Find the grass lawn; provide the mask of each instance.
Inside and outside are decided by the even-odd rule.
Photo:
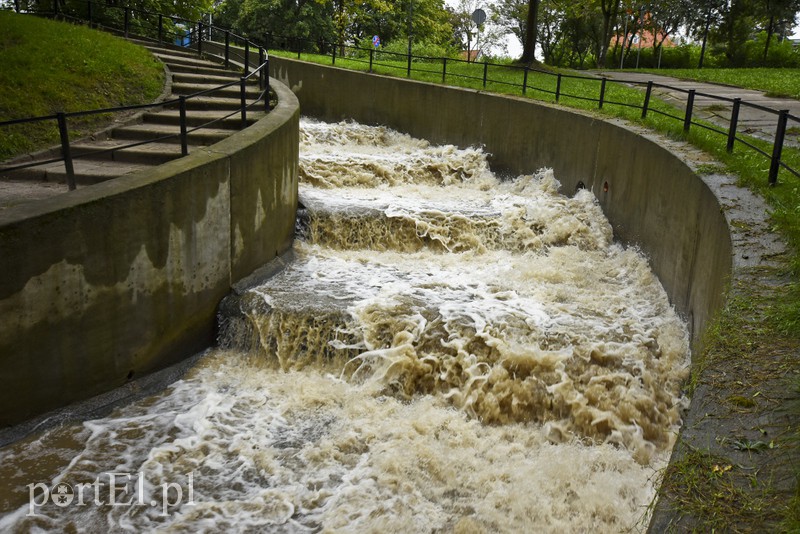
[[[164,81],[163,67],[147,50],[106,33],[83,27],[0,10],[0,121],[51,115],[58,112],[98,109],[151,102],[162,92]],[[0,160],[53,145],[60,141],[55,120],[0,128]],[[94,116],[69,119],[70,137],[74,139],[91,132],[109,120],[108,116]]]
[[[675,77],[682,79],[723,84],[762,91],[773,97],[783,97],[800,99],[800,69],[780,68],[753,68],[741,69],[723,68],[715,69],[647,69],[636,71]]]

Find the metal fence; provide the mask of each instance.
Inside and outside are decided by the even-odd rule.
[[[178,41],[187,48],[196,50],[199,55],[204,53],[203,46],[213,33],[224,34],[225,42],[224,54],[219,57],[226,67],[231,67],[234,63],[242,67],[242,76],[237,80],[208,89],[157,103],[115,107],[66,113],[60,112],[52,115],[11,120],[0,122],[0,133],[4,128],[27,123],[53,121],[57,124],[60,140],[61,156],[0,166],[0,172],[10,172],[63,161],[69,189],[73,191],[76,187],[73,160],[168,140],[179,139],[182,156],[188,155],[188,137],[190,133],[209,127],[236,115],[241,115],[241,129],[247,127],[247,111],[262,103],[265,112],[270,110],[269,63],[265,49],[243,37],[234,34],[226,29],[194,22],[187,28],[178,25],[190,22],[182,19],[130,8],[111,6],[88,0],[71,1],[66,4],[53,0],[52,9],[45,9],[42,2],[23,4],[21,0],[15,0],[15,11],[22,13],[87,22],[93,26],[120,32],[126,37],[134,36],[151,40],[160,44]],[[177,106],[179,110],[179,125],[175,133],[124,145],[72,154],[69,132],[69,119],[77,117],[160,108]],[[214,93],[233,86],[239,86],[241,103],[240,108],[224,116],[213,119],[192,128],[187,127],[187,101]],[[260,92],[257,98],[248,103],[246,92],[248,82],[257,78]],[[258,50],[259,63],[251,70],[250,49]],[[235,43],[242,43],[244,48],[238,49]]]
[[[770,162],[768,181],[770,185],[776,184],[780,168],[799,178],[800,171],[789,166],[782,157],[790,121],[795,128],[800,126],[800,118],[786,110],[778,110],[745,101],[740,98],[732,98],[700,92],[693,89],[687,90],[651,81],[645,82],[613,78],[615,83],[639,86],[644,90],[642,102],[638,105],[606,99],[607,83],[612,80],[606,77],[586,76],[557,73],[527,66],[505,65],[487,61],[476,63],[482,67],[482,77],[452,71],[453,64],[470,64],[467,60],[454,58],[419,56],[365,48],[345,44],[325,43],[268,34],[267,43],[272,48],[297,53],[298,60],[303,53],[313,53],[331,57],[332,66],[340,58],[364,64],[368,72],[373,73],[376,66],[405,73],[410,78],[413,72],[441,78],[442,85],[453,79],[470,80],[480,83],[484,89],[490,84],[516,88],[523,96],[532,91],[552,95],[557,103],[563,98],[568,98],[596,102],[599,110],[608,104],[639,109],[643,120],[650,113],[666,116],[682,123],[684,132],[689,132],[692,127],[700,127],[725,137],[727,152],[732,153],[737,143],[766,157]],[[751,138],[742,136],[738,130],[740,113],[743,108],[751,108],[774,116],[775,126],[771,150],[766,150],[756,145]],[[695,121],[695,101],[699,96],[731,106],[731,115],[726,127]],[[652,90],[659,88],[684,93],[686,97],[686,106],[681,116],[651,107]],[[587,96],[569,93],[562,90],[562,81],[568,79],[582,80],[597,84],[597,96]],[[535,73],[553,78],[555,89],[529,83],[529,73]],[[512,83],[506,79],[492,78],[490,73],[513,72],[520,81]]]

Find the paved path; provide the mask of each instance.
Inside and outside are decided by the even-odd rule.
[[[770,97],[759,91],[716,84],[684,80],[647,73],[610,71],[602,70],[594,73],[616,81],[630,81],[640,83],[634,86],[644,90],[648,81],[667,87],[654,87],[653,95],[685,111],[689,89],[694,89],[698,92],[730,99],[741,98],[742,101],[777,110],[787,110],[796,117],[800,117],[800,100]],[[777,123],[777,114],[763,111],[742,104],[740,111],[737,132],[773,142]],[[727,131],[730,121],[732,103],[703,96],[696,96],[694,116],[712,122]],[[786,146],[800,146],[800,121],[790,119],[787,128]]]

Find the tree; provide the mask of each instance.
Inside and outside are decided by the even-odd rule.
[[[602,31],[600,34],[600,40],[597,52],[597,67],[607,67],[607,54],[614,32],[616,23],[620,10],[621,0],[599,0],[599,5],[603,20],[602,25]]]
[[[526,16],[526,28],[525,37],[523,43],[523,52],[520,61],[524,64],[530,64],[535,62],[535,52],[538,28],[537,20],[540,0],[528,0],[528,8]]]
[[[782,26],[793,25],[798,12],[800,9],[800,0],[761,0],[756,3],[755,9],[756,13],[763,19],[766,33],[766,41],[763,53],[763,61],[767,60],[771,40],[777,28]]]
[[[694,9],[687,10],[685,22],[691,35],[701,38],[702,43],[698,66],[699,69],[703,67],[705,55],[709,38],[711,28],[721,23],[725,4],[725,0],[701,0],[694,4]]]
[[[481,0],[459,0],[458,5],[453,8],[448,8],[451,14],[451,24],[453,28],[454,40],[459,50],[476,51],[480,54],[487,55],[493,50],[505,50],[506,46],[504,42],[505,31],[493,23],[477,25],[471,15],[482,4]],[[491,12],[492,4],[487,5]],[[473,45],[473,37],[476,39]]]
[[[645,28],[653,35],[653,41],[652,45],[654,57],[658,54],[658,62],[657,67],[660,68],[661,51],[664,42],[672,35],[677,32],[687,19],[689,11],[693,8],[693,4],[688,0],[661,0],[660,2],[651,4],[650,8],[644,20]]]

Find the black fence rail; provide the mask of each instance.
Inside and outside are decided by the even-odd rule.
[[[389,72],[396,71],[410,78],[413,72],[441,79],[442,85],[453,79],[468,80],[481,84],[484,89],[489,84],[514,88],[524,95],[533,92],[551,95],[557,103],[564,98],[595,102],[599,110],[611,105],[640,109],[642,120],[650,113],[657,114],[682,122],[684,132],[688,133],[692,127],[702,128],[723,136],[729,153],[733,152],[737,143],[762,155],[771,162],[767,179],[770,185],[776,185],[780,168],[799,178],[800,171],[788,165],[782,156],[786,140],[787,129],[800,127],[800,117],[791,114],[789,110],[778,110],[745,101],[739,98],[731,98],[674,87],[664,84],[614,78],[565,74],[527,66],[507,65],[484,61],[476,64],[482,66],[482,77],[453,71],[453,65],[476,63],[456,58],[419,56],[337,43],[314,41],[290,37],[267,34],[267,47],[295,53],[298,59],[305,53],[329,56],[333,66],[339,58],[363,64],[368,72],[373,73],[378,65]],[[739,128],[740,113],[743,108],[750,108],[775,117],[775,131],[771,136],[772,150],[766,150],[756,145],[751,138],[740,135]],[[731,106],[731,115],[726,128],[695,120],[696,102],[698,96]],[[686,94],[686,104],[682,116],[661,110],[651,105],[653,90],[659,88]],[[609,80],[616,83],[641,87],[644,93],[642,102],[638,104],[609,100],[606,95]],[[562,81],[569,79],[582,80],[597,84],[596,96],[573,94],[562,90]],[[530,83],[529,77],[531,73],[552,77],[554,87],[537,86]],[[491,73],[500,72],[515,72],[522,82],[490,77]]]
[[[175,139],[179,140],[182,156],[188,155],[188,136],[193,132],[207,128],[239,114],[241,118],[241,129],[247,128],[247,110],[261,106],[265,112],[270,112],[269,60],[265,48],[224,28],[167,16],[127,7],[111,6],[89,0],[41,2],[14,0],[14,8],[16,12],[82,22],[89,22],[92,26],[118,32],[127,37],[143,38],[159,44],[176,44],[186,49],[194,49],[200,55],[204,54],[203,45],[214,35],[223,35],[225,40],[224,56],[219,58],[227,68],[242,66],[242,75],[238,80],[161,102],[72,112],[61,112],[51,115],[10,120],[0,122],[0,133],[5,128],[27,123],[54,121],[58,129],[60,141],[60,156],[21,162],[14,160],[0,166],[0,172],[6,173],[63,161],[69,189],[73,191],[76,187],[73,160],[94,157],[102,154]],[[179,125],[175,133],[132,143],[73,154],[69,133],[69,120],[76,117],[164,108],[177,105],[179,112]],[[187,118],[187,102],[234,86],[239,87],[240,107],[228,114],[189,128]],[[252,80],[256,80],[260,91],[256,99],[247,100],[247,85]],[[250,49],[258,51],[259,62],[251,68]]]

